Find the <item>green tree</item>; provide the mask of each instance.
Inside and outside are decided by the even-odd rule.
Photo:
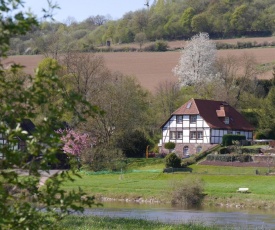
[[[150,142],[144,133],[138,130],[128,130],[130,131],[126,131],[122,137],[118,140],[117,141],[117,147],[121,149],[126,156],[127,157],[145,157],[146,147],[151,144]]]
[[[249,23],[250,23],[247,17],[246,17],[248,10],[248,6],[244,4],[235,9],[235,10],[231,16],[231,17],[230,23],[234,30],[241,32],[242,31],[249,30]]]
[[[143,32],[139,32],[141,33],[137,33],[135,36],[135,42],[139,44],[140,50],[141,50],[143,44],[146,42],[147,38],[145,33]]]
[[[260,118],[259,122],[260,128],[260,129],[266,133],[267,133],[267,130],[269,134],[269,138],[271,135],[273,139],[275,135],[275,118],[274,114],[275,102],[275,87],[273,86],[270,90],[268,96],[264,99],[260,105],[260,109],[257,110],[258,114]]]
[[[49,104],[48,95],[52,92],[49,90],[52,86],[57,90],[63,87],[57,74],[57,68],[53,66],[49,66],[46,71],[37,68],[35,77],[29,79],[28,87],[25,87],[24,80],[20,79],[8,80],[2,67],[0,73],[0,133],[4,135],[9,144],[1,145],[0,150],[4,157],[1,161],[0,170],[0,229],[45,229],[54,228],[59,219],[72,211],[83,211],[83,205],[91,206],[94,202],[94,197],[87,196],[80,188],[69,192],[64,191],[61,187],[62,183],[67,180],[73,180],[71,175],[76,175],[76,171],[67,172],[63,172],[58,176],[56,175],[48,179],[42,189],[39,183],[41,176],[41,171],[47,173],[50,165],[57,162],[57,155],[61,144],[59,135],[54,130],[57,121],[62,121],[62,115],[67,111],[72,111],[80,103],[85,105],[78,118],[80,120],[97,112],[97,108],[92,106],[80,97],[75,94],[68,94],[60,89],[59,96],[63,98],[63,103],[57,106],[53,104],[46,113],[42,122],[36,125],[35,131],[30,135],[21,129],[19,124],[26,118],[35,120],[39,115],[39,108]],[[36,18],[29,14],[24,13],[22,8],[23,2],[19,0],[5,0],[1,2],[0,27],[2,32],[0,36],[0,58],[6,57],[11,37],[17,35],[24,34],[34,26],[38,24]],[[17,150],[12,148],[18,141],[18,138],[26,143],[26,148]],[[16,72],[23,67],[17,65],[13,65],[11,71]],[[27,176],[21,176],[19,171],[23,171]],[[55,6],[50,4],[51,8]]]
[[[190,7],[186,9],[183,13],[180,19],[180,23],[182,28],[185,33],[190,34],[192,30],[191,24],[192,20],[193,16],[194,18],[195,13],[194,9],[191,7]]]
[[[208,22],[208,18],[206,14],[204,13],[199,14],[195,15],[192,19],[191,25],[192,29],[193,32],[197,33],[204,32],[208,32],[210,29]]]
[[[168,34],[170,38],[176,39],[175,38],[182,33],[179,21],[179,16],[174,14],[172,15],[171,16],[168,21],[164,26],[164,27],[166,34]]]

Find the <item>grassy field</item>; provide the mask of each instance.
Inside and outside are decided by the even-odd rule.
[[[91,216],[87,217],[83,216],[69,216],[60,223],[61,229],[73,229],[82,230],[95,229],[99,230],[108,229],[123,229],[127,230],[128,229],[132,230],[133,229],[152,230],[156,229],[157,230],[197,230],[215,230],[220,228],[213,226],[203,226],[203,224],[192,223],[192,222],[184,224],[169,224],[156,221],[143,220],[137,219],[119,218],[101,217],[97,217]]]
[[[162,173],[164,165],[157,160],[153,165],[152,159],[148,159],[151,163],[146,163],[146,158],[137,162],[132,162],[129,171],[125,171],[115,174],[94,174],[87,172],[81,172],[82,179],[77,178],[74,182],[68,182],[64,185],[67,190],[71,190],[79,186],[83,188],[88,194],[98,197],[105,197],[119,199],[129,199],[133,201],[141,198],[148,201],[151,200],[165,202],[170,202],[172,185],[179,181],[189,179],[194,180],[198,178],[203,180],[205,184],[205,194],[207,194],[205,200],[205,205],[229,204],[233,206],[238,205],[249,207],[275,207],[275,176],[255,175],[255,168],[247,167],[234,167],[226,166],[226,167],[199,165],[195,165],[191,166],[192,172]],[[251,193],[237,193],[236,190],[240,187],[248,187]],[[264,172],[266,168],[257,169]]]

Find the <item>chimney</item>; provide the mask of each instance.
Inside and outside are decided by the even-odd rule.
[[[229,108],[229,104],[225,102],[223,102],[220,106],[220,110],[222,110],[226,113],[225,114],[228,112]]]

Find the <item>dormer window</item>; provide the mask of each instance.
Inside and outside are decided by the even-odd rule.
[[[197,119],[197,116],[195,115],[190,115],[190,123],[196,123]]]
[[[224,119],[224,123],[228,125],[230,121],[229,117],[225,117]]]

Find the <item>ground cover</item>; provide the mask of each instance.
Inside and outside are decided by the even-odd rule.
[[[164,223],[157,221],[153,221],[137,219],[119,218],[104,217],[88,216],[69,216],[60,222],[61,229],[69,229],[74,230],[72,229],[82,230],[95,229],[99,230],[108,229],[130,229],[155,230],[153,229],[159,230],[163,229],[184,230],[215,230],[220,228],[213,226],[204,226],[203,223],[196,223],[192,222],[184,224],[172,224]]]

